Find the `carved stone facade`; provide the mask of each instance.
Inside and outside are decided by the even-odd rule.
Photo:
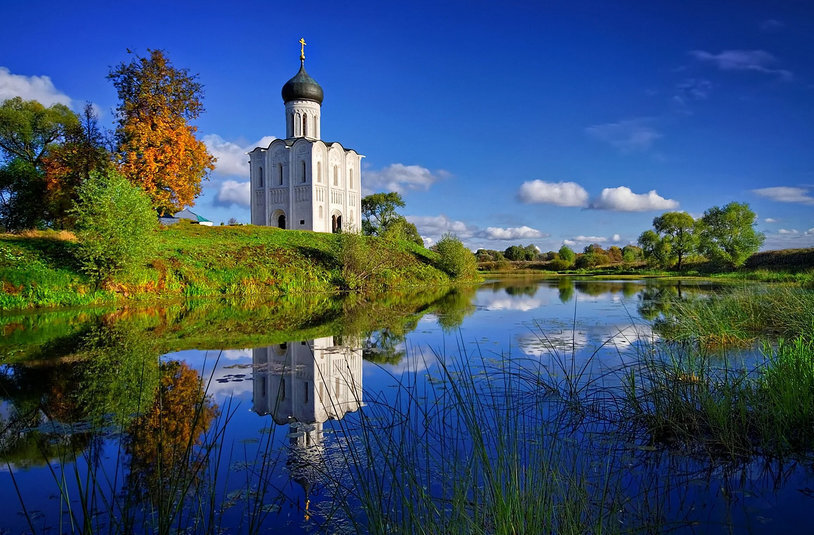
[[[251,223],[282,228],[326,232],[348,231],[359,232],[361,228],[361,155],[352,149],[346,149],[338,142],[325,142],[321,140],[321,112],[322,90],[305,72],[303,64],[298,74],[283,87],[283,96],[285,104],[286,138],[273,140],[267,147],[258,147],[250,152],[250,177],[252,194]]]

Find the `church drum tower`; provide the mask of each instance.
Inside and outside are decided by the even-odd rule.
[[[328,232],[348,231],[359,232],[361,227],[361,155],[354,150],[345,148],[337,142],[325,142],[321,140],[321,106],[323,99],[323,90],[315,80],[309,76],[304,67],[304,51],[305,41],[301,39],[301,65],[297,74],[283,85],[282,93],[285,109],[286,139],[275,139],[266,148],[258,147],[250,151],[251,223],[279,228]]]

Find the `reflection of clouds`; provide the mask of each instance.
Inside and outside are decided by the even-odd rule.
[[[578,351],[587,346],[588,342],[588,336],[585,331],[569,329],[570,330],[548,331],[542,331],[538,333],[521,336],[518,341],[520,349],[526,354],[532,356],[547,353],[569,351],[573,350]]]
[[[608,345],[612,345],[620,349],[627,349],[635,343],[639,341],[649,342],[653,340],[654,334],[650,325],[630,325],[625,327],[617,328],[618,330],[608,338]]]
[[[438,361],[437,354],[428,347],[420,346],[408,346],[402,343],[396,346],[396,350],[405,352],[405,356],[396,364],[376,364],[365,362],[366,367],[371,365],[378,366],[395,376],[406,373],[414,373],[426,370],[434,366]]]
[[[246,348],[244,349],[235,349],[223,350],[221,356],[222,359],[231,360],[244,360],[251,361],[251,348]]]
[[[488,310],[508,310],[527,311],[536,309],[543,305],[543,300],[526,295],[511,296],[505,293],[493,294],[487,294],[479,293],[476,298],[476,306]]]
[[[537,333],[532,333],[519,338],[518,343],[521,350],[526,354],[532,356],[550,353],[563,353],[578,352],[588,347],[592,339],[596,348],[602,345],[620,350],[626,350],[638,342],[652,342],[655,336],[650,325],[633,325],[627,324],[590,327],[582,329],[547,330],[543,328]]]

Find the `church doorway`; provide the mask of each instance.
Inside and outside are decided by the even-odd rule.
[[[269,226],[275,226],[282,229],[286,229],[286,218],[284,210],[276,210],[270,215],[269,222]]]
[[[338,233],[342,231],[342,218],[341,214],[333,214],[332,217],[332,233]]]

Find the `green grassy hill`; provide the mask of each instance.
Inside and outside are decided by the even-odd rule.
[[[437,267],[439,257],[436,253],[405,241],[386,241],[379,238],[346,234],[338,235],[252,226],[207,227],[185,223],[159,229],[158,245],[145,264],[138,266],[129,273],[98,285],[79,270],[73,254],[77,246],[71,234],[63,232],[32,232],[22,235],[0,235],[0,310],[27,308],[39,306],[72,306],[112,302],[124,298],[162,298],[204,296],[231,296],[242,297],[313,293],[328,293],[348,290],[372,293],[450,284],[450,277]]]

